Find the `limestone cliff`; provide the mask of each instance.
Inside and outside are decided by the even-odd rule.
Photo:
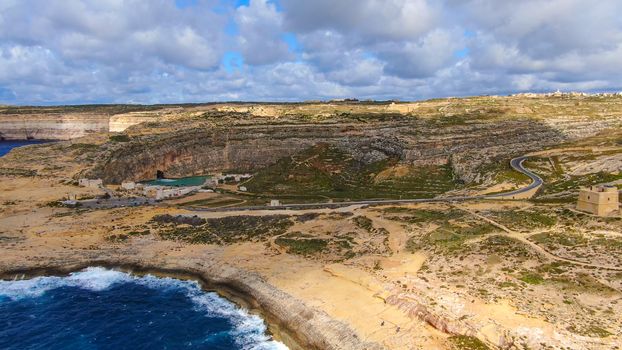
[[[90,134],[104,132],[121,132],[131,126],[162,116],[163,112],[171,110],[156,106],[130,106],[116,105],[100,106],[87,106],[34,107],[8,107],[0,108],[0,140],[21,140],[28,139],[51,140],[68,140],[78,138]],[[128,110],[139,109],[141,112],[119,113]]]
[[[143,128],[133,130],[138,133],[127,142],[106,145],[89,175],[103,178],[106,182],[117,183],[126,180],[142,180],[154,178],[158,169],[171,177],[186,176],[218,171],[237,171],[252,172],[275,162],[281,158],[290,156],[319,143],[332,144],[344,150],[363,162],[371,162],[390,157],[397,157],[403,162],[417,165],[450,163],[460,178],[468,183],[476,180],[478,167],[487,162],[518,155],[543,148],[575,137],[572,131],[582,120],[562,120],[555,125],[527,118],[514,118],[498,120],[442,121],[399,116],[385,121],[371,120],[362,122],[351,118],[334,118],[330,122],[310,123],[291,118],[281,119],[276,123],[265,119],[255,120],[251,123],[211,123],[198,119],[184,121],[184,128],[171,127],[170,131],[151,133]],[[619,119],[605,119],[598,122],[591,122],[589,130],[582,130],[581,137],[619,124]]]
[[[330,144],[339,147],[361,162],[368,163],[390,157],[411,165],[450,164],[455,174],[466,183],[481,182],[480,167],[492,161],[498,161],[569,140],[591,136],[608,129],[622,127],[622,98],[602,98],[584,97],[562,98],[476,97],[460,99],[439,99],[414,103],[372,102],[255,104],[245,103],[165,106],[76,106],[49,108],[14,108],[0,109],[0,137],[13,138],[69,139],[95,133],[101,141],[74,141],[83,145],[73,145],[66,151],[76,153],[73,160],[82,164],[81,176],[102,177],[107,183],[118,183],[125,180],[142,180],[154,178],[158,169],[172,177],[194,175],[217,171],[254,171],[320,143]],[[127,136],[109,138],[107,132],[122,132]],[[62,152],[62,145],[55,152]]]
[[[38,140],[67,140],[84,136],[90,133],[105,132],[109,131],[109,119],[107,115],[57,114],[10,114],[0,116],[0,139],[7,140],[40,139]]]

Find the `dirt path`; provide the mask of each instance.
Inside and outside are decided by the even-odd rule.
[[[541,231],[536,232],[532,231],[525,234],[514,231],[503,225],[485,216],[463,207],[459,206],[454,206],[455,208],[466,212],[499,228],[505,232],[505,233],[501,235],[518,240],[527,245],[542,255],[547,257],[552,260],[561,261],[585,267],[595,268],[616,271],[622,271],[622,268],[618,267],[597,264],[593,264],[573,259],[562,257],[554,254],[543,247],[527,239],[526,236],[530,236],[537,233],[540,233]]]

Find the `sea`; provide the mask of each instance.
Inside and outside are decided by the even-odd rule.
[[[0,141],[0,157],[4,156],[6,154],[12,149],[14,148],[32,144],[36,144],[45,142],[46,141],[34,140],[24,140],[6,141],[2,140],[4,141]]]
[[[139,276],[99,267],[91,267],[64,277],[38,277],[24,280],[0,281],[0,349],[179,349],[251,349],[255,350],[288,349],[285,345],[273,339],[267,332],[266,325],[262,319],[214,293],[202,290],[198,282],[149,275]]]

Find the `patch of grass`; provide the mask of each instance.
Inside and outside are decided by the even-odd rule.
[[[158,230],[159,236],[163,239],[180,240],[192,243],[219,244],[230,244],[238,242],[253,241],[262,241],[271,236],[279,235],[284,233],[294,224],[288,215],[269,215],[265,216],[235,216],[205,219],[202,224],[197,221],[197,225],[192,225],[193,220],[192,217],[187,217],[180,221],[175,219],[171,220],[167,219],[161,220],[159,225],[154,228]]]
[[[450,341],[452,345],[452,349],[459,350],[488,350],[490,349],[487,345],[477,338],[470,336],[458,335],[449,337],[449,341]]]
[[[541,233],[530,236],[528,239],[538,244],[544,245],[547,249],[552,250],[559,248],[559,246],[572,247],[586,244],[588,240],[580,234],[576,233],[566,232],[562,233],[550,232],[544,232],[546,233]]]
[[[289,253],[308,256],[317,254],[323,252],[327,248],[328,242],[327,240],[314,238],[312,239],[293,239],[289,238],[279,237],[274,242],[280,246],[285,247]]]
[[[427,223],[438,222],[445,223],[450,220],[464,217],[464,212],[455,209],[441,210],[416,209],[397,207],[391,207],[381,210],[387,214],[403,214],[399,216],[386,216],[387,219],[411,223]]]
[[[537,271],[542,273],[546,273],[550,275],[557,275],[562,274],[568,271],[568,269],[572,267],[570,263],[562,261],[555,261],[550,263],[541,265],[537,267]]]
[[[110,242],[124,242],[128,240],[129,236],[125,234],[114,234],[106,237],[105,239]]]
[[[143,236],[151,234],[151,231],[148,229],[140,231],[130,231],[126,234],[129,236]]]
[[[502,211],[488,212],[487,215],[490,215],[492,219],[505,226],[517,231],[523,231],[538,228],[544,228],[554,226],[557,222],[557,218],[554,216],[532,210],[512,210],[508,211]]]
[[[243,199],[215,197],[217,198],[202,199],[186,202],[179,204],[182,206],[190,206],[208,208],[214,208],[227,206],[231,206],[240,204],[245,203]]]
[[[72,151],[78,155],[81,155],[85,153],[96,151],[99,149],[99,145],[94,144],[82,143],[73,143],[67,148]]]
[[[524,260],[537,258],[537,254],[531,250],[529,246],[519,240],[505,236],[499,235],[492,235],[471,247],[471,250],[476,253],[484,253],[490,255],[494,254],[504,259],[509,259]]]
[[[567,330],[573,333],[578,334],[584,336],[592,337],[605,338],[613,334],[599,326],[593,324],[583,327],[581,327],[576,325],[572,325],[567,328]]]
[[[544,195],[568,191],[576,192],[580,187],[584,187],[596,184],[606,183],[622,179],[622,172],[617,174],[602,172],[578,176],[572,176],[568,179],[563,178],[557,181],[551,182],[547,182],[545,178],[545,183],[542,187],[539,194]]]
[[[304,214],[303,214],[296,216],[296,220],[299,222],[305,222],[312,221],[318,218],[319,218],[320,214],[318,213],[306,213]]]
[[[374,229],[372,220],[365,216],[357,216],[352,219],[355,225],[364,230],[368,232],[372,232]]]
[[[528,284],[535,285],[539,285],[543,283],[545,281],[542,275],[539,274],[534,272],[524,272],[518,279]]]
[[[109,140],[113,142],[128,142],[130,141],[130,137],[128,135],[124,134],[120,134],[116,135],[113,135],[109,137]]]
[[[35,170],[26,169],[14,168],[0,168],[0,176],[8,176],[29,177],[33,177],[37,175],[37,171]]]

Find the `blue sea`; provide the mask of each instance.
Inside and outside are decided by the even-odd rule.
[[[121,272],[97,267],[92,267],[65,277],[39,277],[26,280],[0,281],[0,349],[178,349],[254,349],[258,350],[287,349],[285,345],[272,339],[266,332],[266,326],[259,316],[253,315],[214,293],[203,291],[197,282],[150,276],[136,276]]]
[[[0,141],[0,157],[6,154],[12,149],[18,147],[33,144],[42,143],[45,141],[29,140],[17,140],[13,141]]]

